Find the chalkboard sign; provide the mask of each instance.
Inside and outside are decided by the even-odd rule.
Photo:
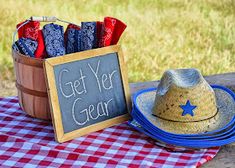
[[[44,64],[47,81],[48,90],[51,109],[51,114],[57,142],[63,142],[113,125],[128,120],[129,116],[130,98],[128,82],[126,70],[122,53],[120,46],[117,45],[108,47],[91,50],[53,58],[46,59]]]

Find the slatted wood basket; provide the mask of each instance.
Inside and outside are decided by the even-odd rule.
[[[15,74],[16,78],[16,86],[18,91],[19,103],[22,109],[31,116],[34,117],[42,119],[49,120],[51,119],[50,113],[49,102],[47,92],[45,77],[44,73],[43,64],[44,61],[40,59],[36,59],[25,56],[13,50],[12,53],[14,65]]]
[[[43,59],[37,59],[29,57],[18,52],[12,49],[12,54],[14,66],[16,81],[16,86],[18,91],[19,103],[23,111],[24,111],[31,116],[42,119],[49,120],[51,119],[49,102],[45,78],[43,65],[44,61]],[[30,21],[49,22],[54,22],[58,21],[68,23],[68,24],[71,22],[64,21],[59,19],[54,16],[49,17],[47,16],[41,16],[37,17],[33,16],[26,20],[21,26],[17,28],[13,35],[13,43],[15,42],[15,38],[18,31],[22,26],[26,24]]]

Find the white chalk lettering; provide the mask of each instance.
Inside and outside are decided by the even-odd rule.
[[[104,89],[109,90],[113,88],[112,76],[118,71],[115,70],[113,71],[111,72],[113,73],[106,75],[108,74],[103,74],[102,77],[102,85]],[[106,82],[107,88],[105,85]],[[109,77],[110,78],[107,77],[108,75]]]
[[[97,112],[99,116],[104,116],[105,115],[104,106],[103,102],[99,102],[97,105]]]
[[[89,105],[89,114],[91,119],[95,120],[100,116],[98,115],[95,117],[92,116],[92,112],[93,112],[95,108],[94,109],[94,105]]]
[[[77,105],[75,104],[77,104],[79,100],[83,100],[81,98],[77,98],[74,102],[73,104],[72,111],[72,115],[73,119],[77,125],[84,125],[91,120],[97,120],[99,117],[104,116],[109,116],[109,106],[110,102],[114,99],[110,99],[107,101],[101,101],[99,102],[95,105],[91,104],[86,108],[82,108],[82,110],[77,110],[76,107],[81,107],[81,104]]]
[[[59,78],[59,82],[60,90],[62,94],[65,98],[75,97],[77,93],[79,95],[87,93],[85,82],[86,75],[85,77],[85,74],[84,76],[82,71],[80,68],[80,77],[77,79],[73,81],[69,81],[63,84],[63,79],[64,73],[68,73],[71,72],[67,69],[62,69],[64,70],[60,71]],[[70,94],[66,94],[64,89],[66,88],[62,86],[66,86],[68,90],[72,91],[71,92]]]
[[[96,79],[97,83],[100,93],[102,92],[102,88],[106,90],[109,90],[113,88],[113,83],[112,78],[113,80],[114,75],[117,71],[118,70],[114,70],[110,73],[99,74],[100,60],[99,60],[97,65],[96,68],[92,67],[88,62],[88,65]]]
[[[104,103],[105,107],[106,115],[109,116],[109,112],[108,107],[109,103],[114,99],[112,99],[108,100],[108,101]]]
[[[64,84],[66,85],[70,85],[70,87],[72,91],[72,93],[68,95],[64,93],[63,89],[62,88],[62,76],[63,72],[69,72],[69,70],[67,69],[62,69],[64,70],[60,71],[59,76],[59,85],[61,92],[64,97],[69,98],[72,96],[75,96],[74,90],[72,86],[72,82],[68,82]]]
[[[72,115],[73,119],[77,125],[82,125],[86,124],[89,120],[89,115],[88,117],[87,109],[82,110],[80,113],[80,114],[84,114],[85,116],[84,115],[85,121],[82,122],[77,120],[76,116],[75,115],[75,108],[76,104],[79,100],[83,100],[81,98],[77,98],[74,102],[72,108]],[[84,118],[80,116],[77,118],[81,119]]]
[[[84,76],[82,71],[80,68],[80,78],[77,80],[75,80],[74,85],[74,89],[76,92],[76,93],[80,95],[80,94],[87,93],[85,82],[85,80],[86,76]],[[79,91],[78,88],[81,84],[82,81],[82,87]],[[80,81],[81,79],[81,83]]]
[[[95,71],[94,70],[90,64],[88,62],[88,65],[95,77],[98,85],[99,90],[101,93],[101,87],[98,77],[98,72],[100,63],[100,59],[98,62],[98,64]]]

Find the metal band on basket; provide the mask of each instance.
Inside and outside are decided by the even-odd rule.
[[[17,84],[17,80],[15,84],[17,88],[18,89],[27,94],[28,94],[40,97],[48,97],[48,96],[47,92],[43,92],[30,89],[27,88],[18,83]]]

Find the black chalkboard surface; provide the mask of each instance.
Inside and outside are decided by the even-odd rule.
[[[129,116],[128,113],[130,105],[130,99],[128,82],[123,58],[120,46],[112,46],[103,48],[72,54],[55,58],[47,59],[45,62],[45,70],[47,78],[49,98],[50,96],[51,113],[57,141],[62,142],[81,136],[90,132],[96,131],[127,120]]]

